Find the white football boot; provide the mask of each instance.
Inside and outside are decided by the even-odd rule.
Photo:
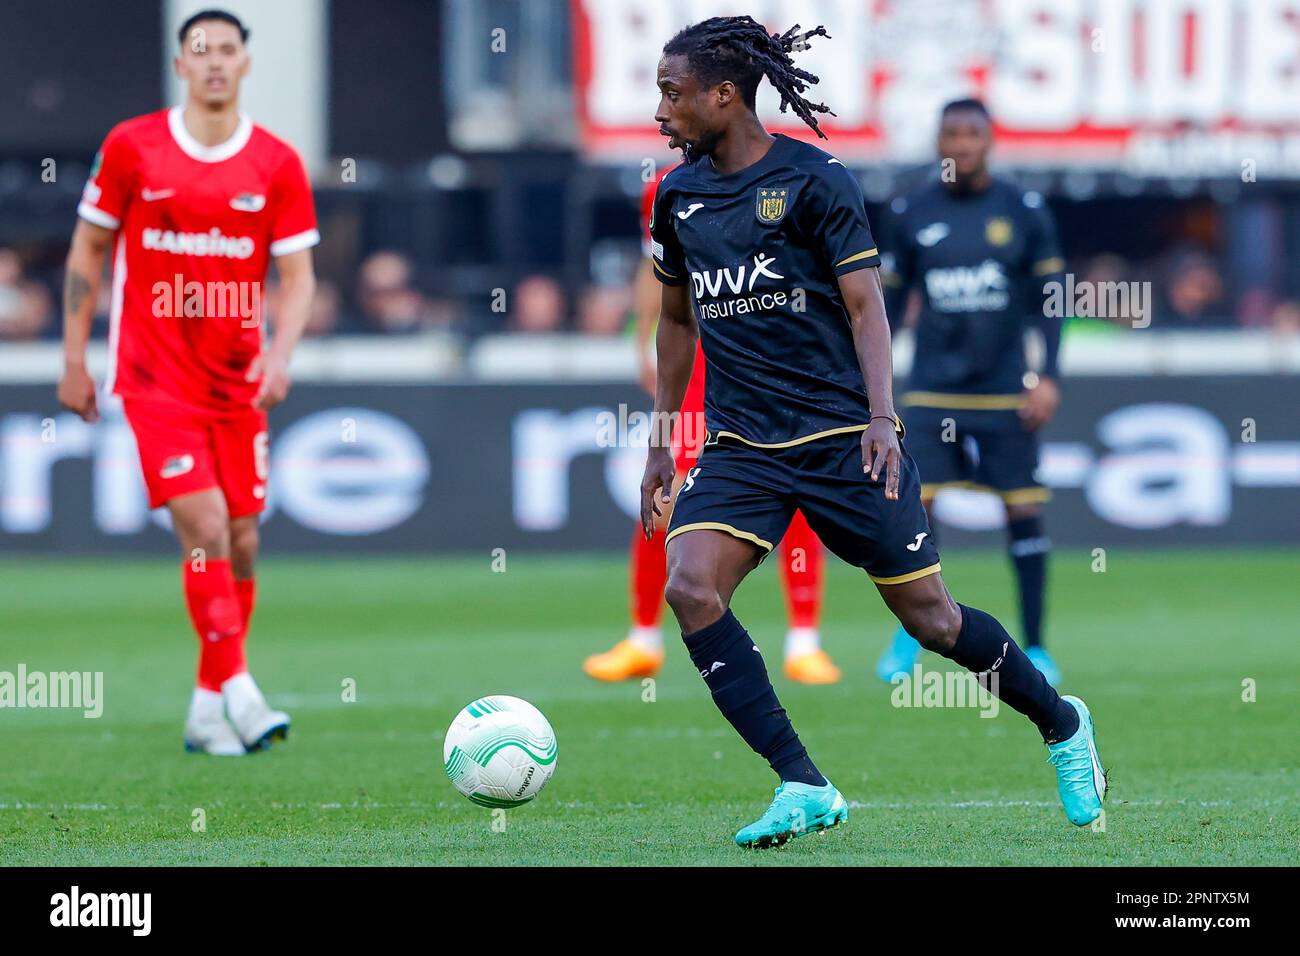
[[[195,687],[184,730],[184,745],[187,752],[207,754],[217,756],[244,756],[247,751],[239,736],[224,716],[222,693]]]
[[[268,749],[274,740],[284,740],[288,734],[290,719],[286,713],[271,709],[250,674],[246,671],[225,681],[222,685],[222,693],[229,718],[245,747],[250,751]]]

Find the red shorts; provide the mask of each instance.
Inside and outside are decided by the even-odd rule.
[[[706,368],[702,349],[698,343],[691,378],[685,391],[678,425],[674,432],[673,439],[674,454],[677,471],[682,474],[695,466],[705,440],[704,417],[704,395]]]
[[[158,508],[174,497],[218,487],[222,489],[231,518],[262,512],[264,507],[268,472],[267,413],[253,409],[228,415],[193,411],[169,403],[123,399],[123,409],[136,440],[151,508]]]

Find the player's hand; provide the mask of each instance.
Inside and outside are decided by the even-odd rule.
[[[84,365],[66,365],[57,387],[57,396],[61,406],[75,413],[86,422],[93,423],[99,421],[95,383]]]
[[[902,451],[895,426],[892,420],[878,417],[871,421],[861,440],[863,469],[873,481],[879,480],[881,474],[885,474],[885,496],[887,500],[898,500]]]
[[[1059,387],[1053,379],[1040,376],[1036,385],[1024,392],[1024,400],[1018,412],[1023,426],[1030,431],[1036,430],[1047,424],[1053,417],[1059,405],[1060,397]]]
[[[259,354],[250,364],[245,380],[251,382],[262,379],[253,405],[260,410],[269,410],[283,401],[287,395],[290,385],[287,360],[272,350]]]
[[[650,447],[646,467],[641,485],[641,503],[640,514],[643,531],[647,540],[654,534],[655,518],[663,515],[658,504],[671,504],[672,487],[676,472],[674,460],[669,450],[663,447]]]

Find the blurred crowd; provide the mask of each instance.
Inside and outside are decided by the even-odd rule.
[[[335,275],[322,268],[306,336],[386,334],[395,335],[444,330],[469,337],[504,332],[526,335],[572,332],[595,336],[628,335],[632,324],[632,276],[617,284],[594,284],[572,290],[550,274],[531,274],[476,301],[447,297],[423,280],[413,259],[399,250],[383,249],[365,256],[351,275]],[[1284,334],[1300,334],[1300,301],[1259,289],[1246,290],[1230,300],[1221,266],[1214,256],[1199,247],[1183,246],[1172,249],[1156,261],[1137,264],[1112,254],[1101,254],[1071,265],[1075,283],[1152,282],[1152,328],[1178,331],[1240,327],[1271,328]],[[11,248],[0,247],[0,341],[57,340],[62,333],[57,290],[62,277],[56,268],[40,268]],[[1071,330],[1103,331],[1132,327],[1134,316],[1112,313],[1103,317],[1081,316],[1070,322]],[[110,286],[106,278],[101,282],[94,335],[106,336]],[[266,294],[266,311],[274,323],[278,292],[272,275]]]
[[[629,284],[591,285],[571,293],[557,278],[542,274],[529,275],[477,305],[442,296],[421,281],[409,256],[397,250],[379,250],[365,257],[352,276],[337,277],[320,270],[306,336],[386,334],[395,335],[445,330],[470,336],[492,332],[545,333],[575,332],[601,336],[621,335],[630,328],[631,288]],[[62,277],[29,267],[15,249],[0,247],[0,342],[58,340],[61,335],[61,321],[56,292]],[[100,283],[93,337],[107,337],[111,287],[107,273]],[[279,299],[273,270],[265,292],[265,311],[273,325]]]

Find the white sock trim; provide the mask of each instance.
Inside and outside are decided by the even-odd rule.
[[[820,636],[818,628],[806,627],[797,627],[788,629],[785,642],[785,655],[787,659],[806,655],[820,649]]]
[[[224,717],[223,702],[223,695],[219,692],[199,687],[194,687],[188,716],[190,720],[207,721]]]
[[[662,652],[663,648],[662,631],[657,627],[634,626],[629,632],[627,639],[639,648],[653,654]]]

